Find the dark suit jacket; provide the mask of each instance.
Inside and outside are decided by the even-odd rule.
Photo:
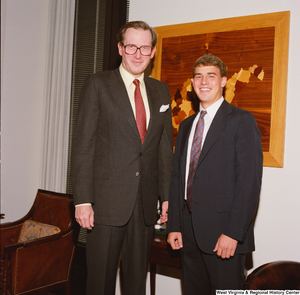
[[[253,218],[258,202],[261,185],[263,158],[260,133],[253,115],[246,111],[233,106],[224,101],[217,112],[208,132],[204,143],[196,170],[192,188],[192,221],[197,242],[201,250],[207,253],[212,253],[218,238],[222,233],[239,241],[236,253],[246,253],[254,250]],[[182,232],[181,222],[184,204],[185,174],[187,147],[187,143],[193,121],[196,114],[181,122],[175,149],[175,155],[170,187],[168,232]]]
[[[170,105],[170,97],[168,85],[148,77],[144,77],[150,110],[150,120],[144,144],[141,143],[133,112],[126,89],[118,69],[94,74],[88,77],[82,90],[73,141],[72,160],[72,173],[74,201],[75,205],[88,202],[92,203],[95,214],[95,222],[99,224],[118,226],[126,224],[132,214],[139,189],[142,196],[145,223],[152,226],[156,221],[157,215],[157,202],[159,193],[162,202],[168,199],[169,183],[173,160],[172,147],[173,139],[171,117],[171,107],[166,111],[160,112],[161,105]]]

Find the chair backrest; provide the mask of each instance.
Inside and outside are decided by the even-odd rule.
[[[38,190],[38,191],[33,207],[34,211],[33,213],[32,220],[39,222],[57,226],[63,231],[71,224],[74,213],[73,203],[71,195],[61,194],[42,190]]]
[[[300,263],[292,261],[278,261],[276,262],[268,263],[261,266],[254,270],[248,277],[244,285],[244,289],[249,290],[296,290],[300,290]]]

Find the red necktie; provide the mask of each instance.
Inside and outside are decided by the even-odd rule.
[[[207,112],[205,111],[201,111],[199,120],[196,126],[196,128],[194,136],[191,150],[190,159],[189,173],[187,187],[187,204],[190,211],[191,211],[191,202],[192,198],[191,194],[192,190],[192,185],[194,177],[197,164],[200,156],[202,140],[204,127],[204,116],[205,116]]]
[[[140,135],[141,141],[143,144],[146,134],[146,114],[144,105],[142,97],[140,90],[139,81],[140,80],[136,79],[132,82],[136,85],[134,96],[135,100],[136,118],[137,127]]]

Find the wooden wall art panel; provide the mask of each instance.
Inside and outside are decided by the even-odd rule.
[[[261,133],[264,156],[264,166],[277,167],[283,167],[286,100],[289,30],[289,21],[290,15],[289,11],[282,12],[208,21],[165,26],[155,28],[158,35],[157,49],[152,66],[151,76],[168,84],[170,89],[172,110],[174,145],[176,140],[179,124],[186,118],[199,109],[198,100],[193,91],[191,83],[193,65],[197,58],[208,52],[221,58],[227,66],[228,72],[228,81],[226,85],[225,98],[228,102],[251,112],[255,117]]]

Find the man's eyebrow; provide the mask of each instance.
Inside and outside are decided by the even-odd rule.
[[[195,73],[195,77],[197,75],[209,74],[207,75],[217,75],[217,73],[215,72],[209,72],[207,73]]]

